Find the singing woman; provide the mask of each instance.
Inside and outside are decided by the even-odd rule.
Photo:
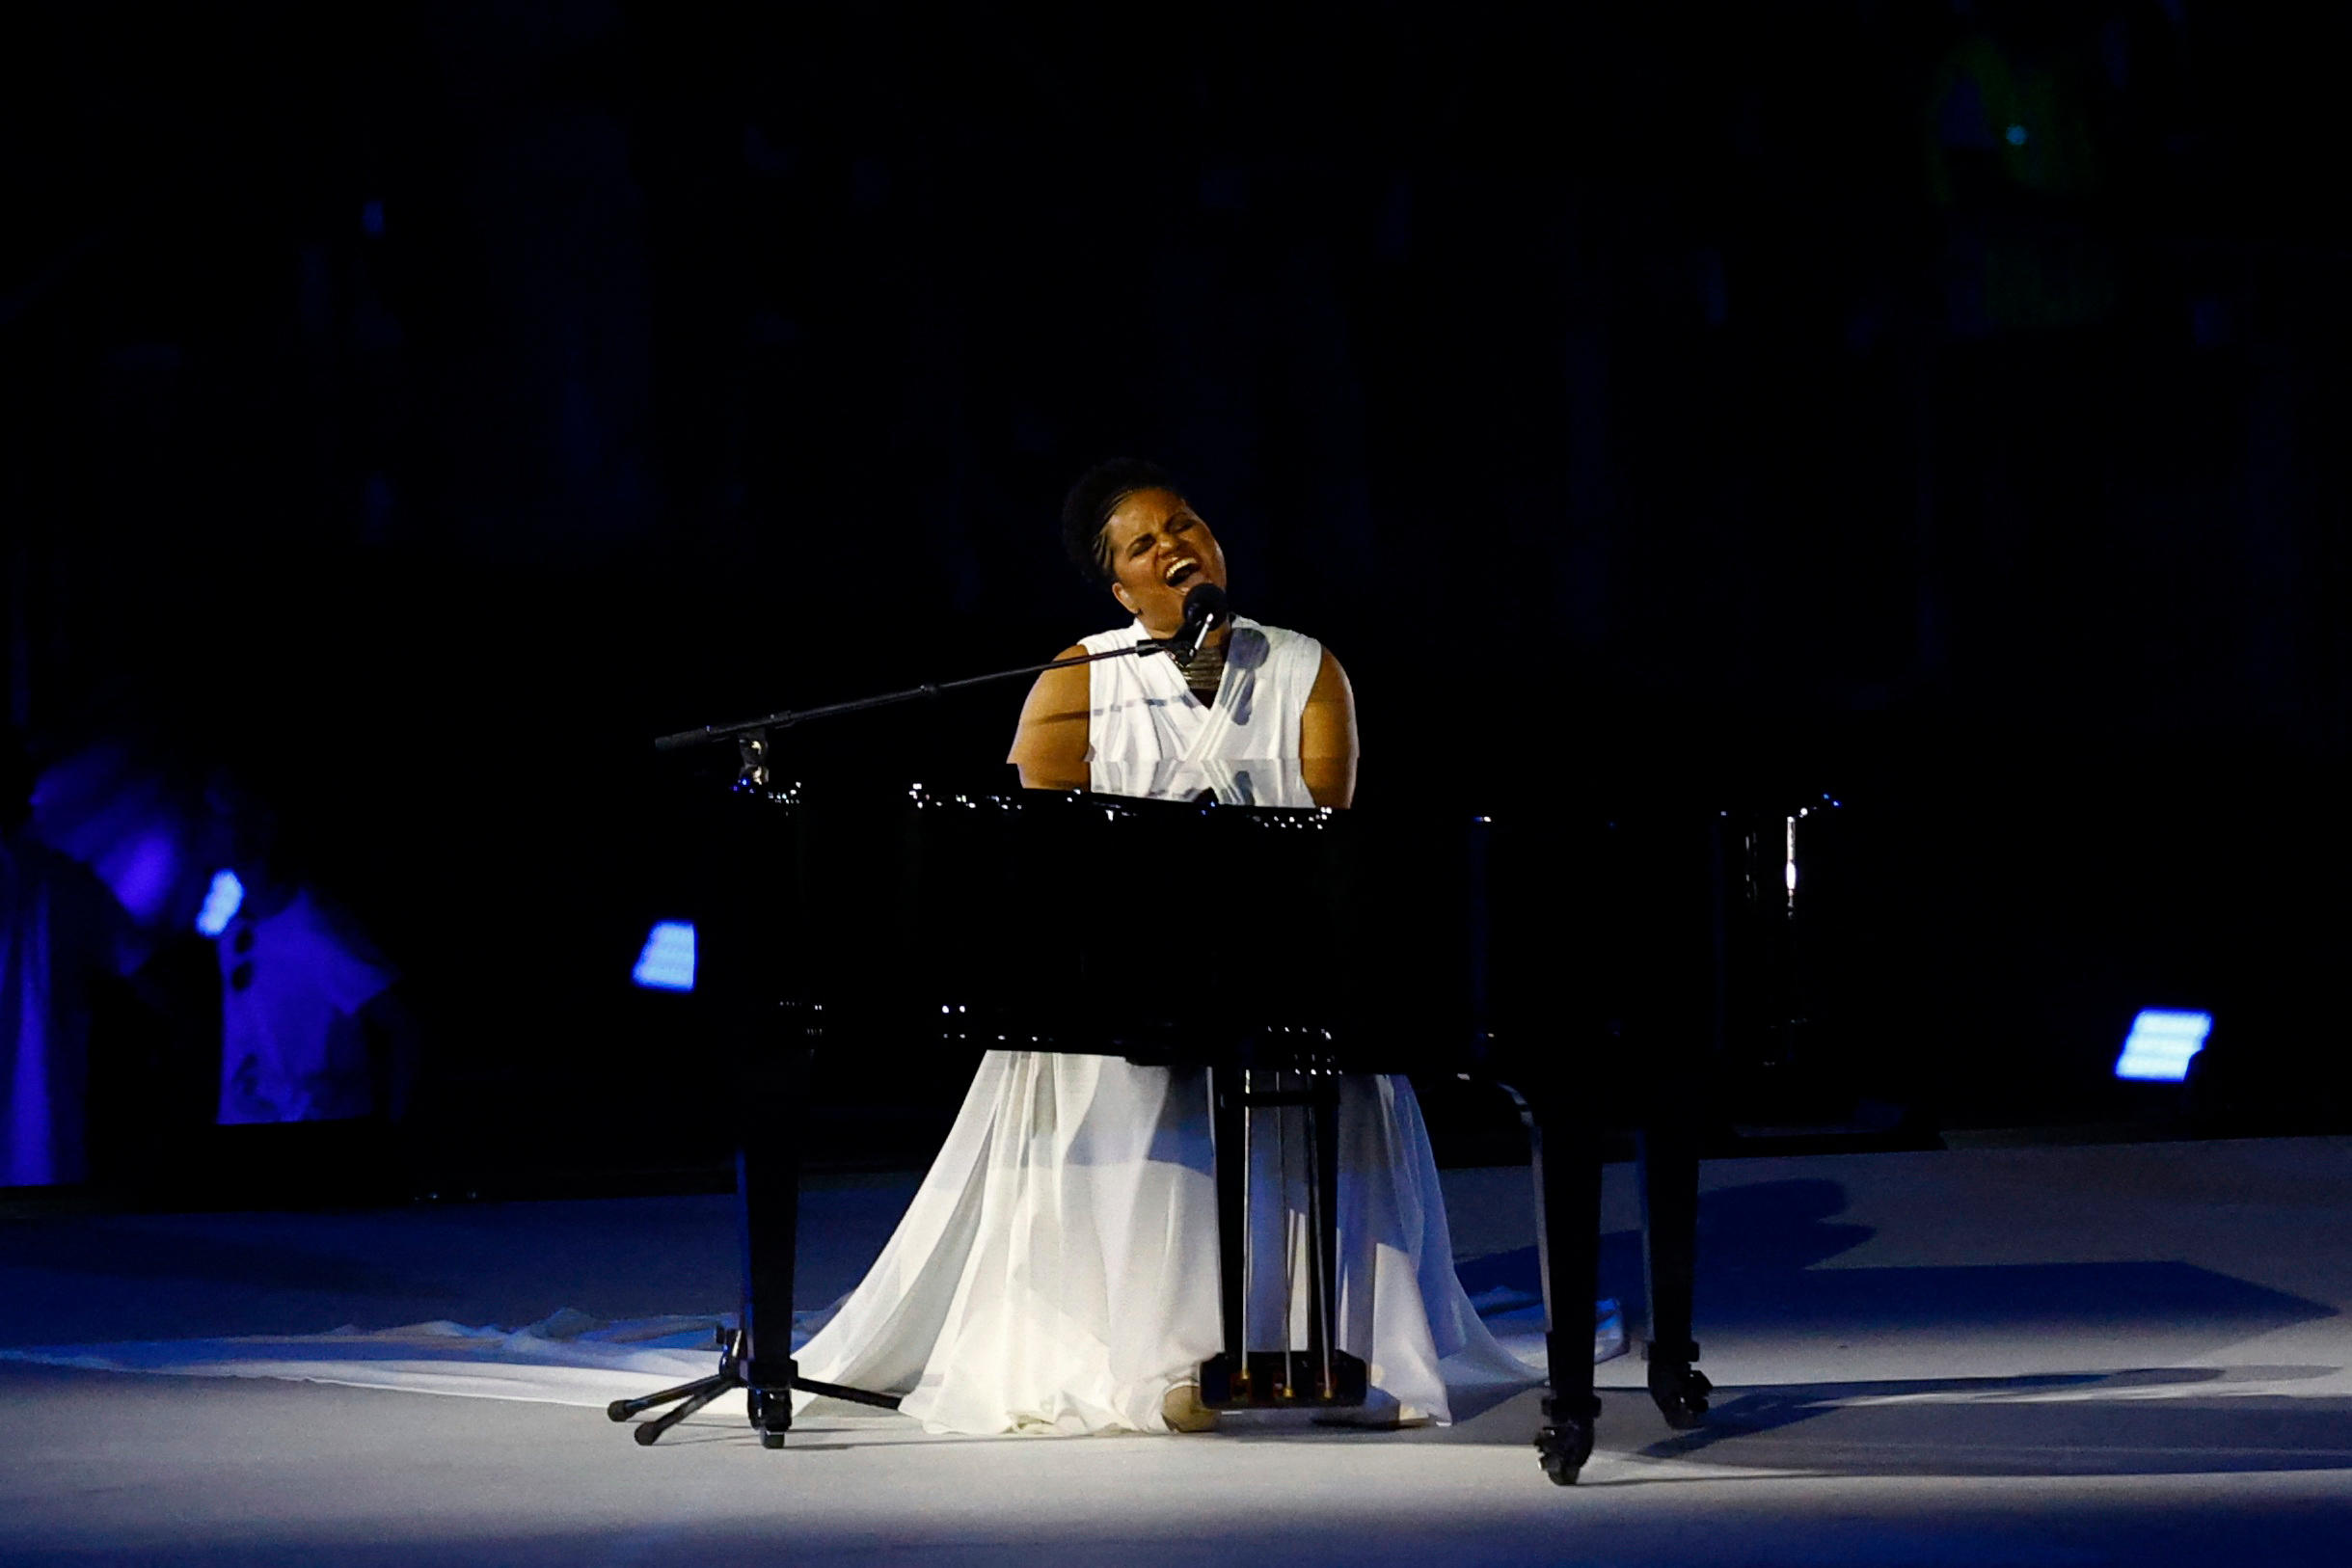
[[[878,1263],[798,1354],[804,1377],[903,1393],[902,1410],[936,1431],[1200,1431],[1216,1423],[1198,1397],[1198,1367],[1221,1348],[1209,1104],[1204,1073],[1075,1054],[996,1051],[986,1056],[947,1142]],[[1010,756],[1027,787],[1192,797],[1204,788],[1236,804],[1348,806],[1354,795],[1358,747],[1352,689],[1338,662],[1313,638],[1237,616],[1210,630],[1188,668],[1163,657],[1115,659],[1045,672],[1027,696]],[[1369,1364],[1373,1399],[1358,1418],[1377,1424],[1450,1419],[1454,1393],[1541,1381],[1480,1323],[1455,1275],[1442,1195],[1418,1100],[1401,1075],[1341,1080],[1337,1344]],[[1168,473],[1126,459],[1094,468],[1069,492],[1061,523],[1071,559],[1133,619],[1067,649],[1074,657],[1177,633],[1188,594],[1203,582],[1228,589],[1226,558],[1213,530]],[[1202,961],[1281,963],[1296,918],[1275,890],[1237,889],[1181,933],[1133,949],[1136,987],[1180,986]],[[1258,1257],[1294,1257],[1301,1236],[1276,1138],[1253,1137],[1252,1252]],[[1116,890],[1071,889],[1067,941],[1164,900],[1150,867],[1121,867]],[[1253,1270],[1249,1305],[1253,1345],[1285,1342],[1304,1307],[1287,1269]]]

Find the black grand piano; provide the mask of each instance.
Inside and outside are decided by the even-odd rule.
[[[1365,1368],[1310,1311],[1304,1344],[1244,1344],[1242,1252],[1245,1116],[1261,1105],[1302,1105],[1324,1129],[1311,1140],[1321,1192],[1335,1192],[1337,1073],[1446,1074],[1494,1085],[1516,1101],[1530,1139],[1551,1382],[1534,1442],[1546,1474],[1571,1484],[1591,1453],[1596,1419],[1592,1338],[1604,1152],[1612,1136],[1636,1134],[1649,1318],[1641,1341],[1648,1390],[1671,1426],[1702,1424],[1710,1392],[1690,1322],[1699,1139],[1710,1070],[1734,1037],[1785,1029],[1795,1008],[1789,960],[1798,825],[1827,803],[1820,797],[1734,803],[1653,789],[1637,804],[1571,798],[1555,789],[1521,806],[1450,798],[1441,774],[1388,793],[1375,782],[1352,811],[1259,801],[1305,798],[1278,780],[1283,765],[1228,764],[1211,785],[1155,780],[1149,794],[1022,791],[1009,776],[974,785],[789,776],[770,769],[764,736],[744,739],[736,785],[706,799],[697,988],[724,1006],[742,1046],[734,1083],[745,1254],[743,1306],[712,1378],[609,1407],[615,1421],[671,1406],[635,1430],[645,1444],[728,1388],[742,1387],[764,1445],[784,1446],[794,1388],[891,1407],[894,1395],[800,1380],[789,1351],[801,1120],[812,1053],[849,1050],[875,1059],[999,1048],[1104,1054],[1206,1069],[1214,1117],[1225,1350],[1202,1370],[1203,1401],[1212,1407],[1361,1403]],[[1137,948],[1176,947],[1203,923],[1279,922],[1284,963],[1188,964],[1185,985],[1137,985]],[[1310,1291],[1334,1285],[1332,1203],[1311,1215]]]

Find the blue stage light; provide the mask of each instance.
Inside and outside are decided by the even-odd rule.
[[[218,937],[241,907],[245,892],[234,871],[224,869],[215,874],[203,906],[195,920],[196,930],[205,937]]]
[[[2136,1016],[2113,1070],[2117,1078],[2142,1081],[2179,1082],[2185,1079],[2191,1060],[2202,1050],[2212,1025],[2212,1016],[2205,1013],[2154,1010],[2142,1010]]]
[[[2028,140],[2027,130],[2022,124],[2013,123],[2006,128],[2006,140],[2012,147],[2023,147]]]
[[[385,214],[383,203],[379,200],[368,200],[362,206],[361,223],[364,232],[372,237],[380,237],[385,231]]]
[[[666,921],[654,925],[633,970],[633,981],[641,987],[690,992],[694,987],[695,960],[695,928],[690,923]]]

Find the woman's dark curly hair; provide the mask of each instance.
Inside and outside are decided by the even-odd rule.
[[[1113,458],[1091,467],[1070,488],[1063,505],[1061,523],[1063,547],[1089,585],[1103,587],[1115,581],[1102,533],[1110,518],[1126,497],[1142,490],[1162,489],[1181,494],[1174,478],[1156,465],[1133,458]]]

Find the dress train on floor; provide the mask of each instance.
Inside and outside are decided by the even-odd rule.
[[[860,1284],[834,1306],[797,1355],[803,1377],[903,1394],[902,1410],[934,1432],[1165,1432],[1162,1399],[1220,1348],[1215,1207],[1206,1074],[1085,1055],[993,1051],[985,1058],[951,1133],[892,1237]],[[1374,1419],[1451,1419],[1448,1391],[1527,1387],[1542,1375],[1508,1353],[1479,1319],[1457,1280],[1437,1176],[1417,1099],[1401,1076],[1342,1079],[1339,1141],[1338,1344],[1370,1364]],[[1279,1258],[1304,1242],[1295,1207],[1270,1199],[1285,1186],[1280,1138],[1252,1134],[1254,1256]],[[1251,1280],[1252,1346],[1261,1348],[1303,1305],[1280,1269]]]

